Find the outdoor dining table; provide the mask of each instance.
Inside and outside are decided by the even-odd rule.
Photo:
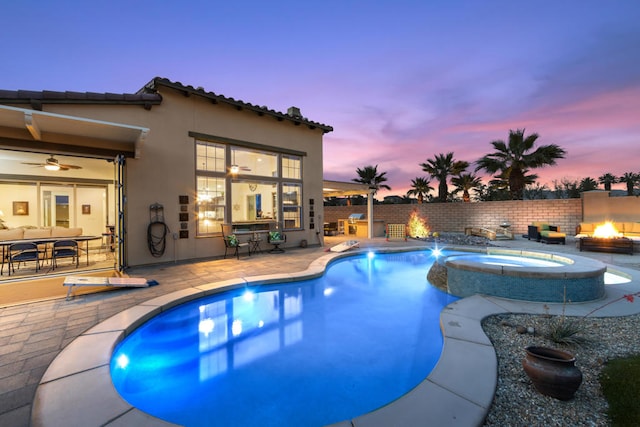
[[[79,243],[85,242],[85,248],[87,267],[89,264],[89,241],[94,240],[102,239],[102,236],[71,236],[67,237],[54,237],[44,238],[26,239],[6,240],[0,241],[0,246],[2,246],[2,255],[1,260],[0,275],[3,275],[5,260],[8,254],[8,250],[9,246],[15,243],[34,243],[38,245],[42,244],[47,245],[52,244],[58,241],[69,240],[73,240]]]

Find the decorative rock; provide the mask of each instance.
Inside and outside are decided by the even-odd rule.
[[[527,332],[527,328],[521,325],[517,325],[516,328],[516,332],[519,334],[525,334]]]
[[[531,326],[527,327],[527,333],[532,334],[536,333],[535,332],[535,329],[532,327]]]
[[[447,271],[446,267],[442,265],[437,262],[434,262],[427,275],[427,280],[434,286],[446,292],[448,291],[447,282]]]

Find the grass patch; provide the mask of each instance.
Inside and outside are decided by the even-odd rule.
[[[640,396],[640,355],[632,357],[612,360],[606,365],[601,374],[600,381],[603,393],[609,404],[608,416],[612,422],[612,426],[623,426],[640,425],[640,405],[638,405],[638,396]]]

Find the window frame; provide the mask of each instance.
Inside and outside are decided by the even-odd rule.
[[[222,230],[214,230],[202,231],[200,225],[202,209],[199,201],[199,177],[205,177],[211,179],[222,180],[224,188],[222,203],[207,206],[210,212],[212,207],[217,209],[222,208],[224,214],[220,223],[233,223],[233,193],[233,184],[255,182],[275,184],[275,191],[271,193],[275,200],[274,212],[271,218],[285,230],[304,230],[304,203],[303,160],[307,153],[294,150],[235,140],[221,137],[217,137],[189,132],[189,136],[194,136],[195,150],[196,211],[196,237],[211,237],[220,235]],[[276,170],[267,175],[263,172],[259,174],[244,170],[232,172],[233,152],[237,153],[244,150],[251,154],[262,153],[276,158]],[[283,195],[286,185],[292,185],[298,188],[297,204],[287,207],[287,209],[294,208],[295,218],[286,218]],[[213,168],[208,160],[201,162],[203,156],[199,147],[202,143],[207,149],[212,146],[215,154],[212,161]],[[284,227],[290,219],[295,219],[295,227]],[[221,149],[224,157],[220,159],[217,155]],[[204,168],[199,168],[199,163],[204,163]],[[224,167],[219,167],[221,159]]]

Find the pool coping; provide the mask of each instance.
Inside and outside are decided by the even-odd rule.
[[[441,311],[440,321],[444,342],[441,356],[431,374],[413,389],[398,399],[378,409],[350,420],[346,420],[330,425],[336,427],[414,426],[428,421],[435,425],[452,425],[475,426],[482,425],[492,403],[497,384],[497,359],[492,344],[482,329],[481,321],[488,316],[503,313],[557,314],[584,315],[610,301],[615,301],[623,295],[640,290],[640,278],[637,271],[615,266],[616,271],[632,277],[632,282],[607,286],[605,297],[597,301],[570,304],[529,302],[477,295],[462,299],[450,304]],[[111,355],[120,341],[150,318],[179,304],[216,293],[241,287],[293,281],[322,276],[329,264],[338,259],[372,251],[379,253],[403,252],[421,250],[415,246],[402,248],[370,248],[341,253],[327,253],[311,263],[306,270],[288,274],[264,275],[214,282],[185,289],[154,298],[119,313],[91,328],[67,345],[48,367],[37,388],[31,415],[31,426],[66,426],[70,424],[112,426],[171,426],[175,425],[152,416],[130,405],[121,397],[112,384],[109,372]],[[640,305],[621,302],[608,305],[596,314],[601,317],[640,313]],[[454,249],[470,251],[467,247]]]

